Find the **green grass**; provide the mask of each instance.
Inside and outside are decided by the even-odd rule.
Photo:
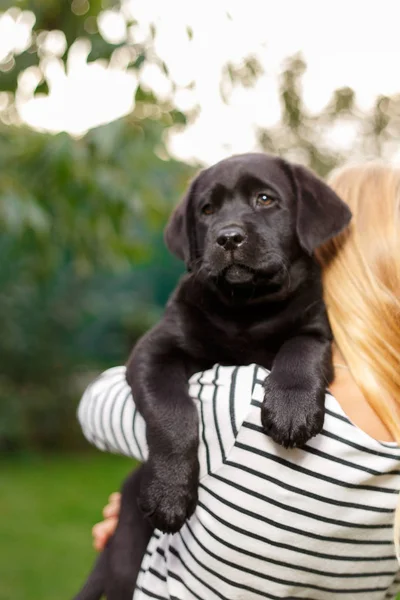
[[[59,456],[51,458],[31,458],[23,460],[0,461],[0,600],[71,600],[87,576],[96,554],[92,548],[91,526],[101,518],[101,510],[111,492],[118,490],[122,481],[133,466],[133,460],[120,457],[99,453],[80,456]]]
[[[95,557],[95,552],[92,548],[91,526],[101,518],[101,510],[111,492],[118,490],[122,481],[134,465],[130,459],[98,453],[87,455],[0,461],[0,600],[71,600],[85,579]]]

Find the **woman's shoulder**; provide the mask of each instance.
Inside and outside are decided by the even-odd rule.
[[[261,385],[270,372],[255,364],[240,366],[225,366],[217,364],[210,369],[197,373],[191,377],[189,384],[189,394],[196,401],[200,401],[203,406],[210,405],[213,409],[215,420],[219,417],[222,423],[226,415],[229,415],[230,424],[234,432],[237,433],[251,407],[254,397],[254,391],[257,385]]]
[[[253,443],[267,449],[267,454],[280,453],[283,449],[272,441],[262,430],[260,414],[260,410],[264,397],[264,380],[270,375],[268,370],[255,364],[244,366],[230,366],[214,365],[211,369],[196,374],[190,379],[189,392],[194,401],[199,403],[201,442],[212,463],[212,448],[217,458],[217,463],[221,463],[245,431],[251,432]],[[308,441],[302,451],[304,459],[318,456],[332,465],[334,463],[374,474],[391,472],[394,476],[400,473],[400,448],[395,444],[385,443],[374,439],[352,423],[328,389],[325,398],[325,417],[323,429],[320,434]],[[288,459],[292,458],[289,450]]]

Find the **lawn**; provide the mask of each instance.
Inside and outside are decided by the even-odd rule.
[[[101,517],[101,510],[109,494],[119,488],[121,482],[132,467],[132,461],[126,458],[99,453],[85,455],[0,461],[0,600],[71,600],[87,575],[95,555],[91,545],[91,526]]]
[[[120,484],[134,464],[130,459],[99,453],[79,456],[36,457],[23,460],[0,461],[0,600],[71,600],[89,572],[95,553],[91,546],[91,526],[101,518],[101,510],[109,494],[119,488]]]

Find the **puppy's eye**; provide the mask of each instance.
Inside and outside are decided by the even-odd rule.
[[[260,193],[256,195],[256,204],[260,206],[269,206],[273,204],[275,200],[274,198],[267,193],[263,192]]]
[[[212,204],[210,203],[208,203],[204,205],[201,210],[203,215],[210,215],[214,213],[214,208]]]

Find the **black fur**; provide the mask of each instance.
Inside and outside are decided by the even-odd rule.
[[[322,429],[324,415],[324,392],[332,377],[331,352],[331,334],[323,302],[319,267],[313,257],[314,249],[340,232],[350,221],[350,211],[332,190],[305,168],[290,164],[279,158],[260,154],[248,154],[229,158],[200,173],[191,185],[185,198],[173,213],[165,232],[166,243],[170,251],[185,262],[188,270],[169,301],[163,319],[136,344],[127,366],[127,377],[138,409],[146,421],[149,457],[140,474],[141,481],[139,506],[152,526],[166,532],[177,532],[196,509],[198,482],[198,413],[188,393],[188,379],[193,373],[209,368],[216,363],[237,365],[255,363],[272,370],[265,383],[265,397],[260,417],[265,432],[285,447],[300,446]],[[117,596],[118,600],[130,599],[137,573],[126,571],[124,577],[126,592]],[[139,527],[143,531],[145,520],[136,519],[135,538]],[[145,551],[145,541],[137,553]],[[77,596],[82,600],[92,596]]]

